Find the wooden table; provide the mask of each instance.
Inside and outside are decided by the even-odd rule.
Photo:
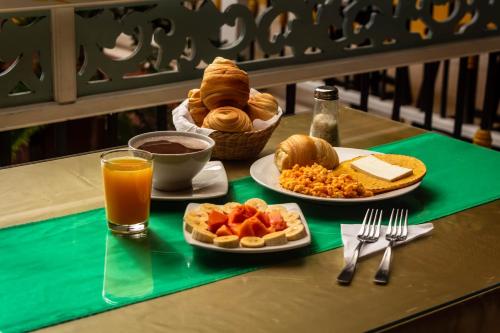
[[[393,267],[391,283],[386,286],[373,285],[372,278],[379,261],[379,256],[366,258],[359,267],[351,287],[338,286],[334,279],[343,266],[342,248],[300,259],[178,293],[47,328],[46,331],[195,331],[200,332],[223,331],[281,332],[290,331],[331,332],[358,331],[395,328],[408,331],[418,331],[430,325],[435,330],[493,331],[498,323],[500,310],[500,266],[499,262],[500,248],[500,202],[496,201],[437,220],[432,235],[395,249],[398,264]],[[30,222],[104,206],[98,153],[83,155],[0,170],[0,212],[0,227]],[[365,148],[417,135],[423,131],[406,125],[348,109],[341,113],[341,136],[344,147]],[[294,133],[306,133],[310,122],[309,113],[284,118],[261,155],[272,153],[277,143]],[[225,163],[230,179],[246,176],[251,161]],[[227,290],[245,290],[228,297]]]

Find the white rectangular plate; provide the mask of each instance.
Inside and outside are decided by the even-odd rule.
[[[306,231],[306,237],[300,239],[295,241],[288,241],[287,244],[276,246],[266,246],[259,248],[246,248],[242,247],[234,248],[224,248],[211,244],[198,241],[192,238],[190,233],[186,231],[185,225],[185,221],[183,221],[183,227],[184,237],[187,243],[193,246],[215,251],[238,253],[266,253],[290,250],[306,246],[311,243],[311,234],[306,220],[299,206],[295,203],[285,203],[278,205],[283,206],[288,210],[298,212]],[[190,203],[186,208],[185,214],[189,211],[196,208],[201,204],[198,203]]]

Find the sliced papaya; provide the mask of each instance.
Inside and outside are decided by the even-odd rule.
[[[217,210],[212,210],[209,214],[208,223],[207,221],[209,231],[213,232],[214,233],[222,226],[226,224],[228,220],[228,218],[224,213],[216,211]]]
[[[241,225],[239,236],[240,238],[250,236],[254,236],[261,237],[264,235],[268,234],[270,231],[266,227],[257,217],[253,216],[245,220]]]
[[[226,236],[233,235],[233,233],[230,228],[226,225],[222,225],[216,232],[216,235],[219,236]]]
[[[228,218],[228,223],[230,224],[234,224],[241,223],[246,219],[245,214],[245,210],[243,206],[237,206],[229,213]]]
[[[236,207],[229,213],[228,220],[229,224],[236,223],[242,223],[247,219],[253,216],[257,213],[257,210],[253,207],[245,205],[241,205]]]
[[[268,214],[271,226],[275,231],[279,231],[283,230],[287,228],[286,223],[283,219],[283,218],[280,212],[276,211],[273,211]]]
[[[260,211],[258,211],[254,216],[260,220],[267,228],[271,226],[270,221],[268,214],[268,213]]]
[[[231,230],[232,234],[239,236],[241,227],[242,227],[242,223],[229,223],[228,226],[229,229]]]
[[[255,236],[261,237],[269,233],[270,231],[266,227],[260,220],[256,219],[252,222],[252,226]]]
[[[213,219],[209,219],[209,229],[212,224],[217,228],[216,234],[226,235],[224,234],[228,232],[232,234],[236,235],[240,238],[250,236],[255,236],[260,237],[273,231],[276,231],[272,227],[271,221],[267,213],[258,211],[256,208],[246,205],[239,205],[232,209],[227,216],[223,214],[227,219],[223,224],[222,222],[224,219],[222,216],[214,215]],[[287,227],[285,223],[283,227]]]
[[[239,231],[238,235],[240,239],[241,238],[249,236],[255,236],[255,234],[254,232],[251,218],[249,219],[247,219],[242,223],[240,229],[239,227]]]
[[[253,216],[257,213],[257,209],[251,206],[247,205],[243,205],[244,213],[247,219]]]
[[[216,210],[212,210],[209,214],[208,223],[210,224],[211,222],[216,223],[223,223],[227,222],[228,218],[228,216],[222,212]]]

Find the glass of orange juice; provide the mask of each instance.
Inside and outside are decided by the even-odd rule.
[[[113,232],[121,234],[136,234],[143,233],[147,230],[149,219],[153,169],[153,155],[146,151],[131,149],[119,149],[101,154],[101,164],[104,184],[106,213],[108,228]]]

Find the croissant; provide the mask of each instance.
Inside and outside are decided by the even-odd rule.
[[[194,121],[197,126],[201,127],[204,119],[209,112],[209,111],[202,102],[199,89],[193,89],[188,92],[188,109],[190,114]]]
[[[275,163],[279,170],[290,169],[296,164],[303,166],[311,165],[317,163],[328,169],[332,169],[339,165],[339,159],[337,154],[330,144],[326,141],[320,138],[297,134],[292,136],[280,143],[275,153]]]
[[[248,102],[247,111],[249,115],[251,120],[257,119],[261,119],[265,121],[270,119],[277,113],[278,109],[278,104],[274,97],[270,94],[266,93],[258,93],[250,97]]]
[[[218,57],[205,69],[200,89],[201,97],[204,104],[210,111],[222,106],[232,106],[241,109],[245,107],[249,98],[249,80],[246,72],[238,68],[234,62],[230,60]]]
[[[213,110],[208,113],[203,122],[203,127],[225,132],[242,132],[251,131],[253,128],[252,123],[250,119],[246,113],[240,109],[229,106],[224,106]]]

